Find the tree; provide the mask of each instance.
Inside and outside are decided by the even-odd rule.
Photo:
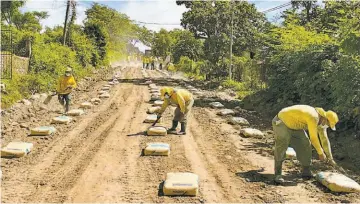
[[[134,28],[136,32],[136,35],[139,41],[140,41],[145,45],[151,47],[152,45],[153,40],[154,36],[154,32],[153,32],[149,30],[145,27],[144,26],[142,27],[135,25],[134,24]]]
[[[199,39],[195,39],[195,38],[191,32],[187,31],[182,31],[182,35],[179,36],[179,38],[173,47],[173,58],[175,63],[179,62],[180,58],[183,56],[185,56],[194,61],[200,60],[199,59],[202,54],[202,43]]]
[[[315,3],[317,2],[316,0],[302,1],[295,0],[291,0],[292,7],[296,9],[304,9],[306,15],[305,16],[305,24],[309,22],[314,18],[315,18],[317,14],[316,12],[318,7],[320,7]]]
[[[224,1],[216,2],[215,7],[212,7],[211,2],[201,2],[195,1],[189,2],[181,1],[177,1],[177,5],[185,5],[189,10],[183,14],[181,24],[184,28],[189,30],[194,34],[196,38],[205,39],[205,56],[208,56],[209,60],[216,62],[229,53],[229,46],[231,26],[230,22],[232,11],[234,12],[233,27],[233,53],[240,55],[244,50],[253,51],[259,47],[261,40],[261,33],[265,31],[268,25],[264,15],[258,11],[254,5],[244,1],[236,1],[232,2],[228,1]]]
[[[164,29],[162,29],[157,33],[155,33],[152,45],[152,51],[154,55],[163,57],[164,59],[167,55],[167,54],[171,52],[172,51],[171,49],[174,43],[175,43],[173,38],[169,32]]]
[[[25,1],[1,1],[1,12],[2,20],[4,20],[8,23],[6,24],[12,24],[13,16],[19,14],[20,14],[19,8],[23,6],[25,3]]]
[[[135,39],[138,39],[139,30],[144,31],[144,30],[136,26],[130,21],[129,17],[124,14],[118,12],[114,9],[96,3],[84,13],[86,13],[87,17],[85,20],[85,32],[95,43],[99,51],[99,55],[102,60],[117,60],[122,57],[126,57],[124,55],[127,51],[127,47],[129,43]]]
[[[17,29],[22,30],[34,32],[40,32],[42,28],[40,24],[40,20],[47,18],[49,15],[48,16],[47,12],[39,12],[35,11],[33,12],[25,12],[24,14],[18,13],[14,14],[13,17],[13,23]]]

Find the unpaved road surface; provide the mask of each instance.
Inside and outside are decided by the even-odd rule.
[[[298,175],[298,165],[286,161],[285,169],[288,179],[294,181],[285,186],[273,185],[273,159],[270,152],[266,147],[267,141],[240,137],[238,128],[226,123],[226,119],[216,115],[217,111],[205,106],[195,106],[189,118],[188,132],[186,136],[169,135],[165,137],[149,137],[142,134],[149,125],[144,123],[147,108],[151,106],[148,86],[139,84],[143,81],[140,67],[126,67],[121,70],[123,82],[111,88],[109,99],[103,100],[101,104],[94,107],[68,125],[55,125],[58,131],[53,137],[26,137],[27,130],[21,129],[15,124],[7,130],[2,141],[18,140],[34,143],[34,150],[28,156],[18,159],[2,159],[2,185],[1,190],[2,202],[85,202],[89,203],[118,202],[194,202],[198,203],[207,202],[360,202],[360,194],[333,194],[313,180],[303,181]],[[198,197],[167,197],[162,195],[161,187],[167,172],[193,172],[200,176],[200,190]],[[34,106],[12,111],[18,115],[16,121],[24,121],[31,127],[38,125],[48,125],[52,117],[58,114],[51,110],[59,108],[54,100],[47,110]],[[167,157],[141,157],[141,151],[147,142],[165,142],[171,144],[171,155]],[[75,95],[74,106],[95,96],[106,82],[102,80],[94,80]],[[161,72],[147,70],[148,74],[153,80],[165,85],[167,81]],[[168,108],[164,115],[164,124],[169,126],[173,116],[173,108]],[[22,114],[30,114],[30,117],[22,117]]]

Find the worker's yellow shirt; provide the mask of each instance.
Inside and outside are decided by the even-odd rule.
[[[147,57],[143,58],[145,59],[145,63],[149,63],[149,58]]]
[[[279,119],[282,120],[287,127],[294,130],[308,130],[311,143],[312,143],[318,154],[323,154],[325,150],[325,153],[329,159],[332,159],[331,149],[327,134],[326,129],[318,126],[320,117],[318,113],[315,108],[307,105],[293,105],[295,106],[288,107],[281,110],[278,114]],[[321,146],[319,140],[319,136],[322,146]]]
[[[71,93],[72,90],[71,89],[67,89],[67,87],[71,86],[72,88],[76,88],[76,82],[73,76],[68,76],[70,77],[65,76],[61,76],[58,82],[57,89],[57,93],[60,94],[67,94]]]
[[[193,99],[193,97],[191,93],[186,90],[182,89],[179,89],[174,92],[169,99],[164,99],[164,102],[160,110],[159,111],[160,114],[162,114],[170,104],[175,104],[179,106],[182,113],[185,113],[186,109],[186,102],[187,102]]]

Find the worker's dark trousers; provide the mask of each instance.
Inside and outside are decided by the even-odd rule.
[[[284,122],[279,119],[276,115],[272,121],[273,128],[275,135],[275,147],[274,151],[275,163],[275,176],[282,174],[282,164],[286,156],[286,151],[289,145],[295,150],[297,159],[301,164],[303,168],[308,168],[311,164],[312,150],[310,141],[307,135],[305,130],[294,130],[287,127]]]
[[[178,105],[176,109],[175,110],[174,119],[173,119],[174,121],[183,122],[187,122],[187,118],[190,111],[191,110],[194,103],[194,100],[192,99],[190,100],[186,102],[185,103],[185,113],[182,113],[179,106]]]
[[[65,112],[68,112],[69,110],[71,99],[71,98],[70,94],[59,94],[58,97],[58,99],[61,105],[65,106]]]

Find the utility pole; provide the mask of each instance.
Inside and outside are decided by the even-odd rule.
[[[233,0],[231,0],[230,4],[231,8],[231,28],[230,43],[230,59],[229,74],[229,78],[231,81],[232,77],[232,54],[233,38],[233,18],[234,14],[233,7]]]
[[[70,6],[71,4],[71,0],[68,0],[67,2],[67,6],[66,10],[65,19],[63,33],[63,45],[65,45],[66,41],[67,29],[68,19]]]

